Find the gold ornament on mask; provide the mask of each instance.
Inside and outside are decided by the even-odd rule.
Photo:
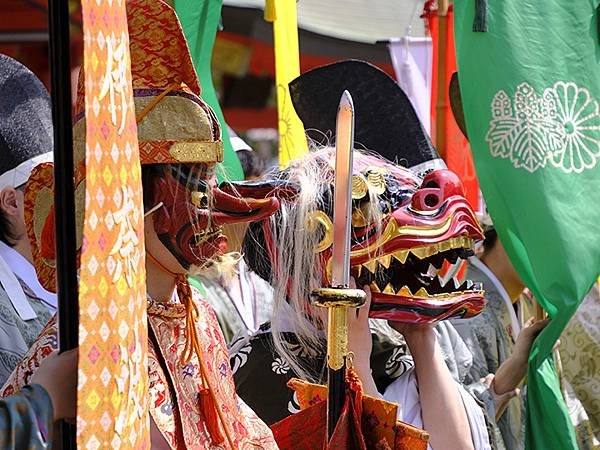
[[[369,190],[376,195],[380,195],[384,193],[386,189],[386,185],[384,175],[385,172],[381,169],[376,167],[371,167],[367,172],[367,181],[369,186]]]
[[[316,231],[320,224],[323,228],[324,235],[320,242],[316,245],[315,252],[317,253],[321,253],[332,245],[333,241],[333,223],[327,214],[324,211],[318,210],[310,213],[307,218],[307,228],[311,231]]]
[[[358,208],[353,208],[352,215],[352,226],[355,227],[359,228],[367,226],[368,222],[368,218],[359,206]]]
[[[352,176],[352,199],[356,200],[364,197],[368,193],[369,187],[366,178],[361,174],[356,174]]]
[[[192,204],[198,208],[206,208],[208,205],[208,197],[206,193],[201,191],[195,191],[191,192],[191,200]]]

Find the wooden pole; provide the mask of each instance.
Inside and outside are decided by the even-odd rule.
[[[56,239],[56,261],[59,337],[59,347],[60,353],[78,346],[78,293],[75,237],[75,216],[73,154],[71,95],[69,16],[68,2],[64,0],[49,0],[49,43],[51,82],[52,113],[54,132],[54,204]],[[76,438],[75,427],[61,420],[60,431],[56,436],[53,448],[71,450],[76,449]]]
[[[446,16],[449,6],[449,0],[439,0],[438,5],[438,16]]]

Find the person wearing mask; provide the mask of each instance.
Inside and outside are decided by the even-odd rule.
[[[171,6],[157,0],[127,0],[126,5],[128,24],[132,79],[140,157],[144,212],[143,240],[147,305],[148,339],[148,394],[151,447],[155,450],[223,448],[232,450],[246,448],[277,449],[271,431],[237,395],[228,361],[227,347],[212,309],[188,283],[187,274],[222,251],[225,241],[219,225],[264,218],[275,212],[277,201],[259,202],[226,194],[216,186],[215,166],[222,158],[221,128],[212,109],[200,97],[201,89],[179,20]],[[57,345],[57,323],[53,320],[11,375],[0,395],[10,395],[32,382],[36,368]],[[76,120],[73,127],[75,179],[83,178],[86,120],[85,115],[75,111]],[[37,213],[27,225],[42,223],[42,236],[54,229],[53,214],[34,207]],[[35,185],[49,168],[47,164],[35,169],[29,181]],[[83,201],[76,198],[76,214],[83,214]],[[83,96],[84,77],[81,73],[77,97]],[[27,188],[26,195],[43,196],[44,192]],[[43,258],[47,262],[56,256],[48,253]],[[125,293],[118,301],[127,302],[128,297]],[[36,241],[33,254],[39,255],[38,248]]]
[[[243,257],[243,241],[248,227],[247,223],[224,225],[223,230],[227,238],[229,254],[190,277],[190,284],[200,290],[204,298],[213,308],[226,341],[231,344],[235,341],[257,331],[260,325],[270,320],[270,314],[273,302],[273,290],[270,284],[249,268]],[[265,164],[258,154],[230,128],[229,130],[231,141],[242,166],[245,180],[254,180],[262,176],[265,170]]]

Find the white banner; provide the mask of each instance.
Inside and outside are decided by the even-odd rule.
[[[411,101],[420,120],[428,133],[430,133],[431,117],[430,109],[431,103],[432,63],[433,51],[431,37],[414,37],[406,36],[401,38],[392,39],[387,42],[397,81]]]

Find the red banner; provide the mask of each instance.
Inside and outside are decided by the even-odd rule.
[[[479,187],[473,163],[472,155],[468,140],[461,132],[455,120],[450,106],[449,95],[449,85],[452,74],[457,71],[455,46],[454,39],[453,8],[451,4],[446,16],[440,19],[436,11],[427,7],[433,2],[426,2],[424,15],[430,31],[433,43],[433,58],[431,108],[431,135],[438,150],[446,162],[448,168],[457,174],[464,185],[467,199],[474,210],[478,210],[478,197]],[[439,87],[443,87],[443,96],[438,98]],[[445,78],[439,83],[440,76]],[[443,43],[441,48],[439,42]],[[438,119],[441,113],[442,118]]]

